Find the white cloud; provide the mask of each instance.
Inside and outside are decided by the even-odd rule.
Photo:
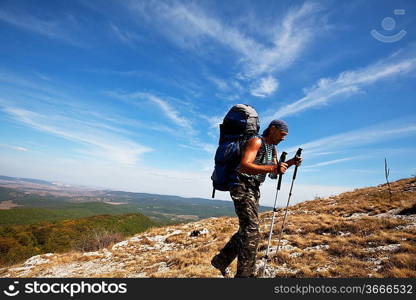
[[[23,147],[17,146],[8,145],[4,144],[0,144],[0,147],[11,149],[16,151],[27,152],[28,150],[28,149]]]
[[[348,157],[350,158],[345,158],[333,160],[327,161],[322,162],[311,165],[302,166],[303,169],[310,168],[314,168],[322,166],[330,165],[335,164],[342,162],[351,160],[359,158],[357,157]]]
[[[215,154],[217,147],[217,145],[205,143],[195,140],[196,141],[191,141],[190,145],[180,144],[179,146],[186,148],[199,150],[201,149],[213,155]]]
[[[212,76],[208,76],[208,79],[215,84],[217,88],[224,91],[228,91],[230,88],[226,80],[220,79],[216,77]]]
[[[159,106],[159,107],[165,115],[166,116],[177,125],[186,129],[190,132],[189,133],[194,132],[193,127],[192,129],[191,123],[188,119],[184,117],[166,101],[161,99],[162,98],[147,93],[146,94],[142,94],[144,95],[151,101]]]
[[[191,121],[185,117],[166,100],[163,99],[150,93],[137,92],[135,93],[122,93],[109,91],[105,94],[121,100],[126,101],[131,104],[138,105],[136,102],[131,101],[135,99],[147,100],[157,105],[161,112],[170,120],[175,124],[180,127],[186,130],[185,135],[195,135],[195,130],[193,129]]]
[[[275,92],[278,89],[279,83],[276,79],[271,76],[266,76],[268,77],[261,78],[255,87],[252,88],[251,93],[254,96],[263,98],[269,96]]]
[[[242,70],[237,72],[235,78],[245,81],[257,80],[262,76],[288,68],[300,55],[311,41],[326,29],[326,19],[322,18],[321,9],[316,3],[306,2],[300,6],[294,6],[274,24],[261,24],[261,30],[265,36],[265,41],[259,41],[256,35],[252,35],[239,26],[233,25],[228,20],[224,20],[213,13],[209,13],[196,3],[170,2],[160,2],[130,3],[127,9],[139,15],[141,21],[146,20],[155,28],[179,46],[194,50],[197,54],[206,53],[217,56],[219,51],[212,42],[232,50],[236,55],[235,60]],[[219,89],[223,91],[232,88],[240,93],[238,86],[233,86],[227,81],[215,79],[211,75],[208,79],[215,83]],[[262,97],[273,92],[278,86],[268,79],[268,84],[254,93]]]
[[[315,3],[309,2],[305,2],[301,7],[292,7],[282,19],[281,23],[277,24],[276,28],[271,30],[273,33],[271,40],[273,46],[269,47],[264,47],[255,48],[247,53],[248,63],[246,71],[248,76],[257,76],[265,73],[269,73],[285,69],[291,65],[305,49],[310,42],[321,33],[325,31],[326,27],[325,18],[321,18],[321,8]]]
[[[5,22],[12,25],[28,31],[36,33],[49,38],[63,41],[73,45],[83,47],[83,45],[69,33],[68,28],[72,24],[77,21],[75,19],[72,15],[66,15],[60,19],[50,20],[45,20],[45,18],[38,17],[31,13],[31,14],[24,13],[16,14],[2,10],[0,10],[0,21]]]
[[[116,25],[112,22],[111,21],[109,25],[110,27],[110,32],[118,39],[124,43],[130,46],[134,46],[134,42],[140,41],[141,37],[135,33],[125,30],[123,30]],[[134,75],[134,71],[132,72],[123,72],[127,75]]]
[[[35,75],[41,79],[45,81],[52,81],[52,79],[50,77],[46,76],[43,74],[38,72],[34,72]]]
[[[108,132],[108,126],[104,126],[104,130],[100,128],[102,124],[90,122],[87,123],[77,119],[55,113],[55,116],[46,115],[24,109],[13,107],[3,107],[2,110],[17,120],[32,128],[58,136],[77,143],[84,147],[77,152],[92,156],[99,159],[103,159],[113,161],[124,164],[135,164],[139,159],[140,155],[146,152],[152,151],[152,149],[117,135]]]
[[[335,78],[321,78],[318,83],[311,88],[306,90],[306,95],[301,99],[282,107],[275,113],[266,117],[265,120],[266,122],[288,116],[312,108],[326,104],[331,101],[333,101],[342,96],[348,96],[357,93],[364,87],[378,81],[388,79],[396,76],[405,74],[415,69],[416,65],[416,58],[405,58],[400,60],[392,59],[391,58],[368,66],[364,68],[351,71],[346,71],[341,73]]]
[[[176,130],[177,131],[169,132],[180,137],[187,140],[188,144],[179,144],[179,146],[191,149],[195,149],[202,150],[210,154],[214,154],[217,146],[212,144],[201,141],[197,134],[198,132],[193,128],[191,120],[187,118],[180,112],[175,108],[166,100],[154,95],[150,93],[145,93],[139,92],[128,94],[122,94],[115,92],[108,92],[108,94],[119,99],[126,100],[130,102],[133,99],[144,99],[156,104],[164,115],[181,129],[180,131]],[[217,121],[201,114],[200,117],[207,119],[208,122],[213,123]],[[186,106],[187,102],[181,103],[181,104]],[[180,102],[179,99],[175,101]],[[135,102],[132,103],[137,105]]]
[[[384,122],[376,125],[347,132],[322,138],[317,140],[292,147],[286,150],[288,153],[295,152],[299,147],[304,149],[303,156],[313,157],[314,156],[322,155],[322,150],[329,151],[338,149],[345,151],[345,150],[384,141],[397,139],[416,134],[416,122],[412,121],[394,120],[395,121]]]
[[[201,117],[208,121],[210,130],[211,129],[214,129],[219,130],[219,123],[220,125],[223,121],[224,116],[209,116],[201,115]]]

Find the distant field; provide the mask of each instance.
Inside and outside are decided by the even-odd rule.
[[[137,207],[129,205],[117,205],[115,206],[108,204],[96,202],[89,203],[83,203],[69,204],[64,207],[56,208],[50,208],[18,207],[6,210],[0,210],[0,225],[21,225],[42,222],[49,222],[58,221],[66,219],[73,219],[97,215],[101,215],[105,214],[110,215],[117,215],[135,212],[138,212]]]
[[[116,191],[97,191],[96,195],[88,196],[82,196],[78,195],[70,196],[60,196],[49,194],[43,195],[10,188],[0,187],[0,202],[7,201],[4,206],[8,209],[7,212],[0,210],[0,224],[29,224],[34,222],[47,221],[56,221],[68,218],[77,218],[102,214],[112,214],[135,213],[139,212],[149,217],[156,222],[161,223],[168,224],[193,221],[211,217],[231,216],[235,216],[234,207],[231,201],[212,200],[197,198],[184,198],[176,196]],[[270,210],[270,208],[260,207],[260,211],[265,211]],[[12,205],[20,205],[13,208]]]

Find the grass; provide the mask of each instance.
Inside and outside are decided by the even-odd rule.
[[[269,265],[275,269],[277,277],[374,277],[378,278],[391,277],[416,277],[416,224],[415,208],[416,200],[415,177],[390,183],[392,194],[392,202],[385,185],[369,188],[359,189],[325,199],[316,199],[298,204],[289,208],[289,212],[286,229],[283,234],[284,245],[292,248],[284,248],[277,253],[272,252]],[[134,243],[119,250],[111,250],[111,246],[106,247],[113,253],[112,263],[124,267],[95,273],[88,276],[132,277],[143,276],[159,278],[174,277],[219,277],[219,272],[210,265],[210,260],[225,244],[238,228],[238,218],[221,217],[208,219],[186,224],[152,228],[137,236],[141,242]],[[261,260],[266,248],[271,212],[260,214],[261,241],[256,259]],[[280,232],[283,210],[277,213],[277,221],[273,230],[272,248],[277,246],[277,237]],[[161,252],[159,243],[149,239],[158,235],[167,237],[163,244],[172,248]],[[92,259],[88,260],[79,253],[73,255],[70,261],[92,263]],[[189,232],[206,228],[209,233],[190,238]],[[229,266],[232,272],[236,272],[236,260]],[[42,275],[40,268],[33,271],[32,276]],[[155,246],[157,250],[146,250],[143,245]],[[180,229],[181,233],[170,235],[169,232]],[[58,260],[50,265],[60,264]]]

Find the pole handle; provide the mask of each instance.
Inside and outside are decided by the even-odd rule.
[[[287,152],[285,152],[283,151],[280,157],[278,167],[280,171],[280,163],[285,162],[286,158]],[[281,173],[279,176],[277,188],[277,190],[280,190],[282,179],[283,174]]]
[[[295,157],[300,158],[301,156],[302,150],[303,150],[302,148],[298,148],[297,153],[296,151]],[[296,164],[293,176],[293,180],[297,179],[296,178],[298,167]]]

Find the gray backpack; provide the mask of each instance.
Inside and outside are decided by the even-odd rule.
[[[211,178],[213,182],[213,189],[212,198],[215,198],[215,190],[228,191],[234,185],[238,183],[237,168],[240,163],[245,144],[252,136],[257,136],[260,128],[258,115],[254,108],[248,105],[242,104],[237,104],[229,110],[220,126],[220,134],[219,145],[216,152],[215,159],[215,167]]]

